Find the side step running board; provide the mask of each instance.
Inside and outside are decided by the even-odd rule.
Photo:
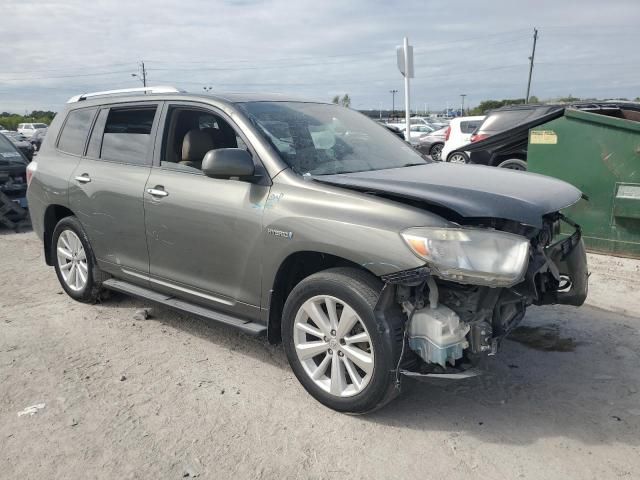
[[[174,297],[166,294],[156,292],[118,279],[110,278],[101,284],[105,288],[148,300],[191,314],[237,328],[245,333],[256,336],[265,333],[268,328],[264,325],[260,324],[215,311]]]

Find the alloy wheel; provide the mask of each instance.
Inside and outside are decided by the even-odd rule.
[[[443,148],[443,144],[435,144],[431,149],[431,150],[430,154],[432,159],[438,161],[441,159],[441,153]]]
[[[71,230],[65,230],[58,236],[57,247],[57,259],[60,273],[67,286],[74,291],[80,291],[86,286],[88,279],[88,267],[86,253],[81,241],[77,234]]]
[[[357,394],[365,388],[373,375],[374,363],[374,355],[371,338],[362,320],[352,307],[338,298],[326,295],[319,295],[306,300],[299,309],[295,317],[293,338],[296,353],[306,373],[319,388],[338,397],[349,397]]]
[[[467,158],[464,154],[458,153],[453,153],[449,158],[449,163],[466,164],[467,162]]]

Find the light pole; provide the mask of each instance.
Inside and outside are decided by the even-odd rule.
[[[394,117],[395,111],[395,95],[398,91],[397,89],[393,89],[389,91],[392,95],[392,118]]]
[[[467,94],[461,94],[461,116],[464,116],[464,102],[466,95]]]

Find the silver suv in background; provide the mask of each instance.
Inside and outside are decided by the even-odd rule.
[[[528,306],[557,303],[581,305],[587,294],[587,265],[579,229],[559,211],[581,199],[581,192],[564,182],[538,175],[482,167],[431,163],[387,129],[353,110],[330,104],[298,100],[275,95],[196,95],[169,88],[148,88],[141,91],[100,92],[75,96],[55,119],[36,159],[29,167],[28,197],[34,230],[42,240],[46,262],[53,267],[66,294],[81,302],[95,302],[106,288],[167,305],[283,344],[292,370],[307,391],[326,406],[342,412],[364,413],[382,406],[399,394],[402,375],[458,378],[474,374],[479,360],[498,351],[502,339],[521,321]],[[564,239],[557,236],[561,221],[574,225],[575,233]]]
[[[17,131],[21,134],[28,138],[32,136],[38,129],[44,129],[48,128],[48,125],[41,123],[20,123],[18,126]]]

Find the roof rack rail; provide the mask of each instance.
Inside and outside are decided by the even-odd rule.
[[[150,87],[131,88],[114,90],[96,92],[86,93],[74,96],[69,99],[66,103],[74,103],[85,100],[88,98],[115,95],[120,95],[132,93],[143,93],[147,94],[166,93],[181,93],[185,91],[171,86],[154,86]]]

